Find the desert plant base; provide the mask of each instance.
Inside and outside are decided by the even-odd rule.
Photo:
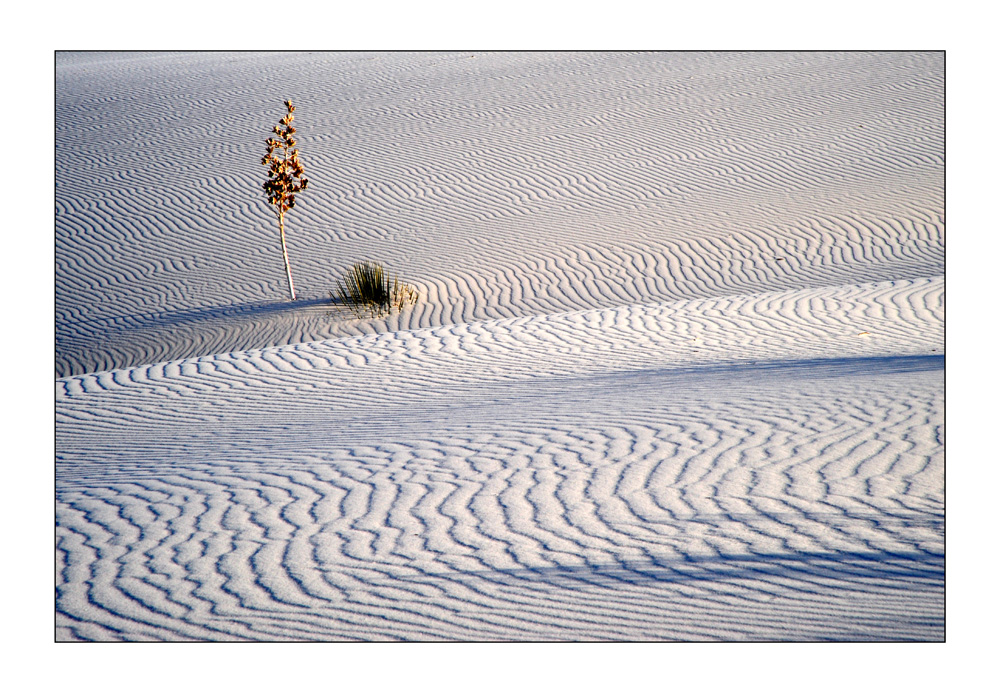
[[[402,310],[407,304],[412,305],[416,303],[418,296],[417,292],[410,286],[402,283],[395,277],[391,280],[380,264],[370,261],[355,263],[342,280],[337,280],[337,289],[341,302],[353,311],[357,317],[379,317],[390,313],[393,307]],[[330,291],[331,299],[336,303],[336,296]]]

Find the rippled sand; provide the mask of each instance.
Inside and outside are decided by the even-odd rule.
[[[56,71],[56,361],[57,638],[65,640],[943,640],[944,636],[944,394],[943,55],[938,53],[384,54],[60,54]],[[261,194],[263,142],[286,97],[295,102],[300,151],[311,186],[288,217],[289,251],[300,300],[288,302],[276,226]],[[326,296],[344,267],[364,258],[379,259],[420,291],[418,305],[384,319],[358,321]]]

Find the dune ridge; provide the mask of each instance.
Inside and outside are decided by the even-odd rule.
[[[116,625],[127,621],[129,637],[160,639],[845,639],[921,639],[935,636],[942,624],[942,356],[928,354],[941,339],[941,282],[936,280],[640,306],[456,325],[218,355],[57,380],[60,479],[59,548],[64,564],[89,567],[87,580],[61,572],[60,637],[116,639]]]
[[[944,636],[944,335],[943,54],[934,53],[348,53],[60,53],[56,65],[56,640],[75,640],[631,640],[942,640]],[[287,302],[279,248],[253,166],[283,97],[296,102],[302,157],[312,186],[289,218],[290,253],[300,300]],[[417,306],[385,318],[358,321],[326,296],[340,270],[365,257],[380,260],[421,292]]]
[[[943,273],[943,102],[939,54],[541,54],[485,55],[229,54],[112,57],[66,54],[57,64],[57,376],[355,334],[689,298],[937,276]],[[312,186],[289,219],[289,251],[302,301],[288,305],[276,227],[261,193],[263,140],[284,97],[298,102],[299,148]],[[422,299],[414,310],[386,321],[357,322],[330,315],[321,302],[351,261],[377,258],[418,288]]]

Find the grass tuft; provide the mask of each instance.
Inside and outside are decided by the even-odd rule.
[[[365,261],[361,263],[355,263],[342,279],[337,281],[337,289],[341,302],[348,307],[360,318],[367,314],[371,317],[378,317],[390,313],[393,306],[401,311],[406,304],[416,304],[418,294],[413,288],[400,282],[395,276],[391,280],[380,263]],[[332,291],[331,299],[337,301]]]

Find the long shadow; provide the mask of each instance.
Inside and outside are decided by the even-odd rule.
[[[467,413],[507,405],[522,411],[532,403],[549,399],[573,402],[580,400],[596,403],[601,401],[635,403],[656,401],[668,392],[675,396],[686,393],[695,394],[744,387],[780,386],[787,381],[815,381],[842,378],[874,378],[880,376],[939,371],[944,370],[944,355],[917,355],[735,361],[664,368],[641,368],[588,375],[572,374],[523,379],[490,389],[477,385],[473,394],[456,393],[448,408],[438,411],[430,404],[421,410],[429,416],[450,417],[459,409]]]
[[[935,371],[944,369],[945,359],[943,354],[913,354],[894,356],[867,356],[831,358],[738,360],[664,368],[640,369],[586,376],[565,376],[557,378],[547,378],[531,381],[533,387],[548,380],[555,382],[573,380],[598,384],[605,381],[621,384],[633,381],[639,383],[671,378],[686,379],[691,377],[759,380],[776,376],[796,378],[829,378],[851,376],[878,375]]]
[[[820,553],[786,554],[782,553],[706,556],[695,556],[666,560],[631,561],[607,565],[535,567],[481,571],[427,572],[419,576],[399,577],[394,579],[415,581],[440,580],[452,581],[471,578],[506,584],[527,581],[555,583],[580,582],[595,584],[640,584],[644,582],[684,583],[714,581],[758,580],[765,578],[820,583],[831,587],[839,581],[864,586],[878,586],[911,589],[919,586],[944,588],[945,555],[928,552],[824,552]]]
[[[796,359],[762,359],[730,361],[711,365],[688,366],[644,372],[659,375],[676,375],[697,374],[701,375],[724,374],[743,374],[757,376],[780,372],[796,376],[809,375],[816,377],[914,372],[944,369],[944,354],[913,354],[896,356],[872,356]]]
[[[386,578],[385,584],[427,585],[448,594],[458,587],[476,594],[503,595],[526,604],[566,604],[570,617],[587,618],[589,605],[597,604],[607,613],[619,615],[623,623],[637,616],[648,625],[658,621],[664,625],[663,639],[698,640],[821,641],[942,641],[945,637],[945,580],[944,555],[917,551],[900,553],[873,551],[787,554],[772,553],[622,562],[617,564],[429,573]]]
[[[680,374],[686,371],[701,374],[744,375],[757,378],[780,373],[792,377],[833,377],[918,372],[944,370],[944,354],[915,354],[895,356],[870,356],[827,358],[759,360],[739,361],[688,369],[684,368],[666,371],[673,374]]]
[[[111,325],[124,323],[132,327],[176,326],[182,323],[204,321],[222,318],[227,318],[264,315],[287,312],[319,305],[337,305],[328,297],[323,298],[299,299],[292,301],[269,302],[265,301],[250,302],[220,306],[210,306],[174,311],[167,311],[159,313],[122,315],[80,320],[58,322],[57,326],[63,327],[80,325],[105,323]]]

